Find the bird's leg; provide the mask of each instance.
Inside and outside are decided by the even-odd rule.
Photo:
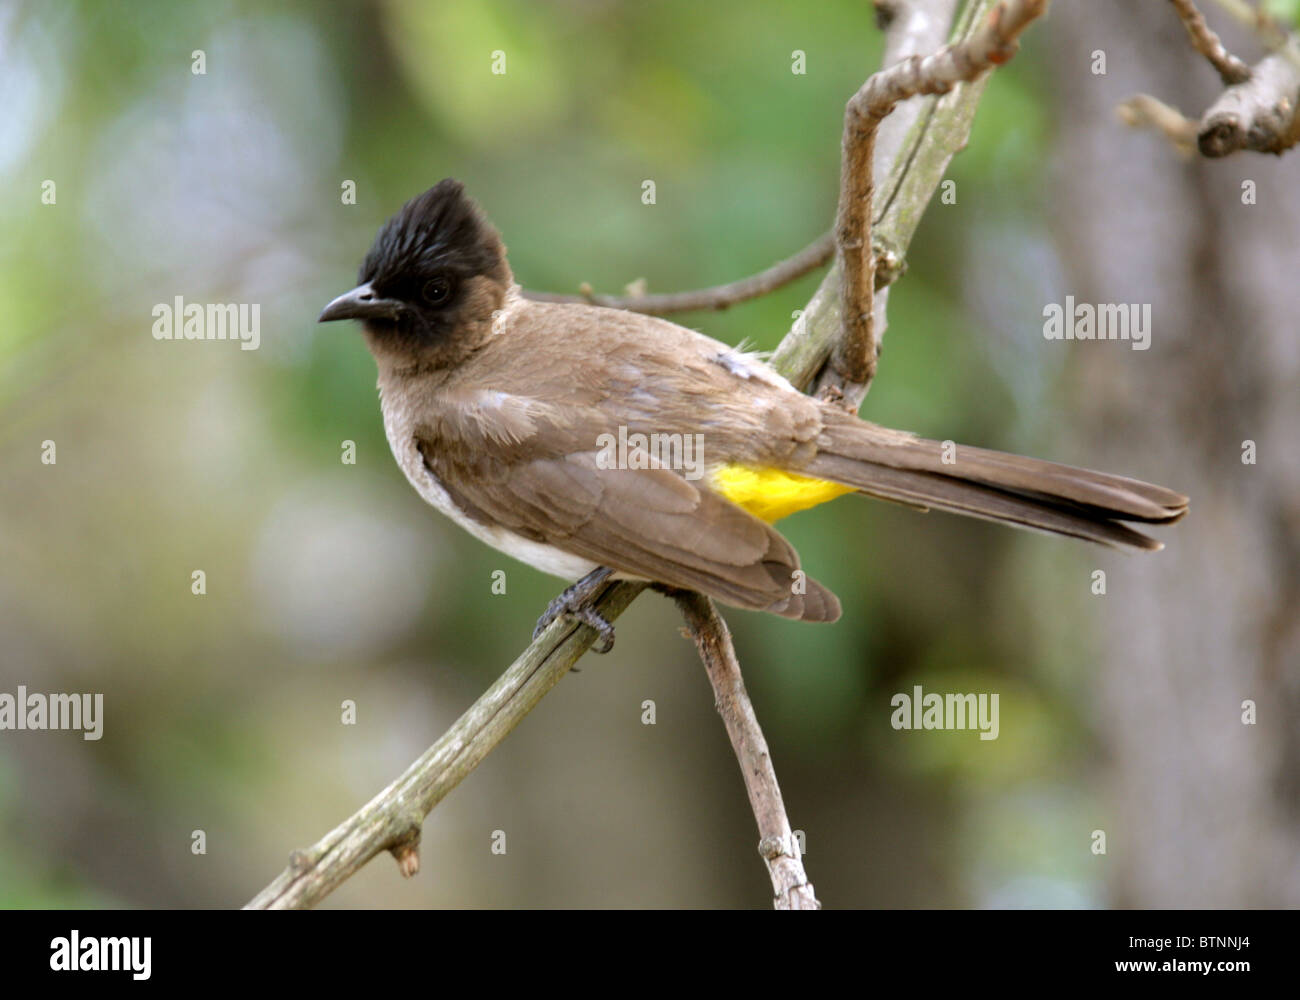
[[[615,636],[614,626],[596,610],[592,602],[614,570],[607,567],[599,567],[576,582],[551,601],[546,610],[539,619],[533,633],[534,640],[561,615],[567,615],[592,628],[599,634],[602,645],[593,647],[593,651],[603,654],[609,652],[613,648]]]

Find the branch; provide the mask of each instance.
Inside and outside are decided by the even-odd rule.
[[[746,690],[728,628],[709,597],[693,592],[679,592],[673,596],[683,615],[714,690],[715,705],[723,721],[739,763],[760,836],[759,852],[766,862],[773,887],[775,908],[784,910],[821,908],[801,863],[800,850],[789,823],[769,751]]]
[[[1217,70],[1224,85],[1236,85],[1251,78],[1251,69],[1241,60],[1231,54],[1214,31],[1210,29],[1203,16],[1191,0],[1170,0],[1190,37],[1194,48]]]
[[[757,274],[727,284],[689,291],[651,295],[633,294],[621,297],[595,294],[585,285],[579,295],[529,291],[523,293],[526,298],[544,302],[583,303],[653,315],[702,310],[720,311],[739,303],[765,295],[796,280],[825,263],[834,253],[832,234],[827,232],[796,254]]]
[[[1139,94],[1121,103],[1117,110],[1120,120],[1130,127],[1151,127],[1162,133],[1180,154],[1191,156],[1197,148],[1198,123],[1185,117],[1176,109],[1147,94]]]
[[[616,296],[597,294],[584,284],[577,295],[525,290],[524,296],[535,301],[590,304],[654,315],[664,315],[689,311],[720,311],[779,289],[826,263],[835,253],[834,233],[828,232],[796,254],[755,275],[726,284],[685,292]],[[886,37],[882,65],[891,66],[915,54],[932,52],[944,42],[959,0],[874,0],[878,26]],[[896,113],[878,130],[876,170],[883,174],[894,164],[907,132],[922,110],[918,107],[912,115]],[[877,327],[883,326],[883,309],[877,309]],[[882,290],[897,272],[888,272],[888,278],[877,287]]]
[[[1271,52],[1278,51],[1282,52],[1295,64],[1300,68],[1300,46],[1294,33],[1290,31],[1264,9],[1252,5],[1246,0],[1215,0],[1217,6],[1228,14],[1246,28],[1254,32],[1262,45]]]
[[[302,908],[314,905],[384,849],[393,853],[401,872],[409,877],[419,870],[418,835],[426,814],[478,764],[560,679],[597,637],[593,630],[561,617],[530,645],[483,696],[448,731],[397,779],[354,815],[307,850],[294,852],[289,867],[247,905],[251,908]],[[876,279],[886,284],[901,273],[903,256],[923,212],[952,156],[965,144],[983,83],[978,81],[937,100],[927,98],[900,146],[889,174],[875,235],[884,248]],[[781,342],[771,364],[797,388],[807,391],[825,364],[840,328],[836,307],[839,269],[833,266],[792,331]],[[790,867],[790,841],[782,839],[789,822],[773,820],[770,808],[774,779],[755,812],[760,831],[779,828],[782,832],[760,844],[781,899],[815,902],[805,877]],[[644,588],[644,584],[613,583],[596,603],[601,614],[612,622]],[[992,5],[992,0],[973,0],[964,10],[955,35],[962,37]],[[897,0],[890,6],[937,10],[951,7],[957,0]],[[761,741],[745,744],[761,751]]]
[[[921,99],[915,120],[888,173],[877,164],[876,174],[887,178],[875,194],[876,216],[871,236],[876,260],[875,289],[884,289],[904,271],[903,261],[923,214],[943,178],[952,157],[966,145],[987,74],[957,86],[947,95]],[[798,386],[832,384],[835,377],[828,362],[841,330],[841,269],[838,262],[831,268],[798,320],[773,354],[772,363]],[[993,0],[973,0],[964,7],[953,31],[954,41],[970,39],[994,6]],[[865,386],[849,386],[842,390],[845,402],[857,406],[866,393]],[[875,309],[875,340],[879,341],[883,326],[880,308]],[[909,104],[886,120],[886,125],[911,109]],[[874,297],[878,307],[885,296],[878,294]]]
[[[965,0],[874,0],[878,24],[885,33],[886,43],[880,66],[890,67],[910,57],[934,52],[951,38],[960,36],[958,10]],[[899,166],[907,164],[916,151],[913,139],[918,123],[934,113],[934,97],[904,103],[883,121],[877,131],[873,160],[873,177],[890,178],[900,176]],[[876,239],[883,209],[872,222],[877,231],[871,238],[876,255],[873,306],[873,332],[878,345],[888,327],[889,286],[903,271],[902,256],[894,255]],[[961,16],[966,19],[972,11],[966,3]],[[885,196],[877,204],[887,206],[891,200]]]
[[[1170,0],[1190,35],[1194,48],[1214,66],[1227,87],[1195,124],[1178,111],[1147,95],[1139,95],[1123,103],[1118,110],[1123,121],[1132,126],[1153,126],[1162,132],[1181,151],[1187,147],[1189,130],[1195,137],[1197,150],[1206,158],[1218,158],[1240,151],[1280,154],[1300,141],[1300,47],[1295,36],[1285,31],[1270,17],[1240,0],[1218,0],[1219,5],[1258,31],[1264,43],[1277,50],[1251,68],[1229,53],[1190,0]]]
[[[1300,70],[1284,53],[1275,53],[1266,57],[1253,68],[1250,79],[1226,90],[1202,116],[1197,137],[1199,151],[1207,158],[1223,157],[1238,150],[1280,154],[1300,141]]]
[[[875,0],[877,23],[885,34],[885,49],[881,61],[882,68],[888,68],[913,56],[930,54],[943,46],[952,34],[961,0]],[[909,133],[923,114],[932,110],[932,103],[926,100],[909,102],[898,108],[882,123],[877,131],[873,168],[875,177],[886,177],[897,162]],[[884,311],[878,306],[875,311],[878,331],[883,327]],[[881,291],[889,285],[877,281],[877,291]],[[886,299],[887,295],[879,295],[876,300]]]
[[[875,374],[880,345],[874,331],[873,300],[875,281],[875,255],[871,243],[873,184],[873,151],[877,128],[899,102],[914,96],[948,94],[957,84],[972,81],[988,70],[1009,60],[1018,48],[1018,38],[1027,26],[1046,10],[1047,0],[1004,0],[996,6],[972,36],[924,58],[914,55],[873,75],[847,103],[843,136],[840,196],[835,230],[841,273],[841,311],[844,333],[832,351],[830,369],[817,390],[823,398],[846,403],[855,412]]]
[[[419,869],[418,845],[422,823],[430,810],[467,776],[565,674],[598,637],[595,630],[562,617],[551,624],[445,734],[401,775],[363,808],[307,850],[294,852],[289,867],[246,906],[251,909],[284,909],[312,907],[383,850],[392,852],[404,877],[413,876]],[[596,607],[607,620],[613,621],[644,588],[645,584],[624,582],[608,585]]]

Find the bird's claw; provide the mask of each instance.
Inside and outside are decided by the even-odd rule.
[[[593,651],[600,654],[608,653],[614,647],[615,633],[613,625],[594,608],[593,599],[612,571],[606,568],[599,568],[568,588],[550,602],[533,631],[534,641],[559,617],[568,616],[590,627],[598,633],[601,645],[593,645]]]

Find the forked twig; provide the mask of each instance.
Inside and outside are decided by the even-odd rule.
[[[971,81],[988,70],[1009,60],[1017,50],[1019,34],[1047,9],[1047,0],[1005,0],[997,5],[971,37],[924,57],[914,55],[872,75],[847,104],[842,141],[840,196],[835,229],[841,276],[841,318],[843,333],[832,353],[829,367],[817,391],[825,399],[845,403],[855,412],[876,371],[879,349],[873,314],[876,263],[871,237],[873,191],[873,153],[877,129],[898,103],[916,95],[944,95],[961,83]]]

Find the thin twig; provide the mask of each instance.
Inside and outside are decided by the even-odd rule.
[[[1247,64],[1229,52],[1219,37],[1208,25],[1203,16],[1191,0],[1170,0],[1192,41],[1193,47],[1215,68],[1224,84],[1229,86],[1244,82],[1251,77],[1251,69]]]
[[[759,833],[759,852],[766,862],[773,887],[775,908],[784,910],[821,908],[802,865],[800,848],[790,826],[768,748],[747,693],[728,628],[709,597],[693,592],[680,592],[674,595],[713,687],[716,708],[720,714],[738,760]]]
[[[794,255],[756,274],[727,284],[695,290],[661,294],[614,296],[597,294],[586,288],[578,295],[531,291],[524,291],[524,296],[535,301],[569,303],[583,303],[653,315],[663,315],[691,311],[721,311],[739,303],[765,295],[796,280],[827,262],[834,253],[833,233],[827,232]]]
[[[825,233],[796,254],[755,275],[719,286],[673,293],[613,295],[596,294],[585,284],[577,294],[524,290],[525,297],[539,302],[584,303],[658,316],[690,311],[719,311],[769,293],[792,282],[828,262],[836,251],[834,231]],[[931,52],[942,44],[959,0],[874,0],[877,24],[886,37],[882,65],[888,68],[912,55]],[[882,173],[894,164],[906,133],[920,114],[920,109],[910,116],[895,114],[887,120],[894,134],[887,139],[883,125],[877,135],[876,168]],[[883,324],[882,310],[877,310],[876,325]],[[879,281],[878,290],[886,287],[889,281]],[[890,281],[898,272],[889,272]]]
[[[1123,102],[1116,111],[1125,124],[1131,127],[1152,127],[1162,133],[1181,154],[1191,156],[1196,152],[1199,123],[1184,116],[1176,109],[1147,94],[1139,94]]]
[[[1251,4],[1244,0],[1215,0],[1217,6],[1243,26],[1254,33],[1262,45],[1271,52],[1279,52],[1300,69],[1300,43],[1295,34],[1262,8]]]
[[[831,367],[818,391],[823,398],[846,403],[854,411],[876,372],[879,344],[874,328],[875,254],[872,247],[873,151],[877,128],[899,102],[917,95],[942,95],[1012,58],[1018,46],[1018,38],[1028,25],[1046,10],[1047,0],[1002,0],[972,36],[924,58],[914,55],[871,76],[847,104],[843,134],[840,195],[835,231],[841,275],[841,314],[844,331],[831,356]]]

